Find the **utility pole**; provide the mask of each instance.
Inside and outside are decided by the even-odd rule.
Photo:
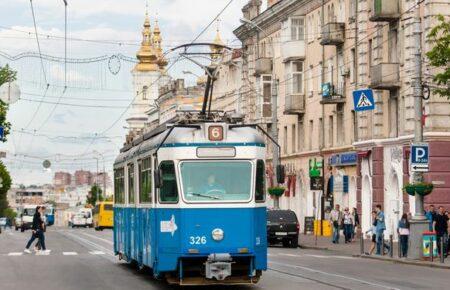
[[[322,116],[321,129],[320,127],[319,140],[320,144],[319,145],[320,155],[322,159],[322,182],[321,180],[322,186],[322,193],[320,197],[320,226],[319,224],[320,231],[320,235],[323,236],[323,221],[325,218],[325,199],[326,201],[325,192],[325,157],[323,151],[325,148],[325,104],[322,104],[321,112]],[[322,83],[321,87],[325,80],[325,47],[326,46],[322,45],[322,52],[321,75],[321,79]],[[322,0],[321,13],[321,20],[322,32],[325,26],[325,0]],[[323,95],[323,89],[322,92]]]
[[[423,142],[422,108],[423,91],[422,82],[422,58],[421,54],[422,50],[422,38],[420,10],[420,0],[417,1],[413,19],[413,43],[415,43],[414,58],[414,75],[413,80],[415,121],[414,142],[417,143]],[[414,215],[411,221],[411,249],[408,256],[413,259],[418,259],[422,258],[423,251],[422,248],[422,238],[423,232],[428,230],[428,222],[424,215],[423,195],[415,194],[415,210]],[[413,172],[413,182],[423,182],[423,174],[420,172]]]
[[[277,111],[278,85],[278,81],[275,77],[274,72],[272,75],[272,81],[271,100],[272,122],[272,138],[278,142],[278,128]],[[273,163],[272,161],[274,172],[274,184],[278,184],[276,171],[279,164],[279,149],[275,144],[272,146],[273,150]],[[279,209],[279,197],[275,196],[274,199],[274,208]],[[275,68],[272,68],[272,72],[273,70]]]

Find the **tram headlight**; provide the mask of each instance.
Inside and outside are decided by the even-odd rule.
[[[224,237],[224,233],[222,229],[218,228],[212,231],[212,236],[213,240],[218,241],[224,240],[223,239]]]

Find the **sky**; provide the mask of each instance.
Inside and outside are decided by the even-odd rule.
[[[0,145],[0,150],[8,152],[5,162],[12,175],[14,184],[40,184],[51,183],[55,171],[63,170],[71,172],[80,169],[96,171],[98,162],[101,172],[103,165],[111,174],[113,161],[124,141],[126,130],[127,108],[133,98],[132,81],[130,73],[141,39],[141,31],[146,9],[146,0],[68,0],[67,17],[67,57],[76,60],[65,65],[63,60],[65,53],[64,33],[65,29],[64,4],[63,0],[46,0],[32,1],[41,53],[52,57],[42,61],[38,56],[38,43],[35,36],[32,12],[29,0],[1,0],[0,5],[0,66],[8,64],[17,71],[17,82],[21,90],[21,99],[10,107],[8,119],[12,124],[13,131],[6,143]],[[163,40],[163,49],[167,50],[180,44],[191,42],[227,4],[230,0],[149,0],[148,11],[152,24],[158,18]],[[225,43],[233,47],[241,46],[232,32],[239,24],[239,19],[242,15],[241,8],[248,0],[234,0],[221,16],[219,22],[212,25],[197,41],[213,42],[218,27]],[[201,75],[201,69],[187,61],[179,61],[167,72],[174,78],[185,78],[189,84],[194,82],[193,75],[183,75],[182,71],[188,70]],[[53,164],[50,169],[44,170],[42,162],[47,159]],[[169,61],[175,59],[177,55],[173,53],[167,55]],[[122,55],[126,57],[119,60],[115,56]]]

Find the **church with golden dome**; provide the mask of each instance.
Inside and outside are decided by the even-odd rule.
[[[148,111],[155,107],[155,102],[158,97],[160,87],[166,84],[170,80],[166,73],[166,67],[168,63],[164,55],[162,48],[162,37],[157,19],[152,30],[150,18],[146,11],[142,32],[142,38],[141,45],[136,55],[138,62],[132,70],[134,97],[130,110],[130,116],[126,120],[128,124],[130,132],[136,132],[142,130],[148,121]]]

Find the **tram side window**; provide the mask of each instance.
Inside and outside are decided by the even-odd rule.
[[[163,161],[160,165],[160,169],[162,181],[162,185],[160,189],[159,198],[161,203],[177,203],[179,198],[178,194],[178,190],[176,178],[174,162],[172,161]]]
[[[257,201],[264,201],[265,199],[265,165],[263,160],[258,160],[257,162],[256,175],[255,197],[256,202]]]
[[[134,169],[134,164],[129,164],[128,167],[128,200],[130,204],[133,204],[135,201],[135,197],[134,199],[135,194],[134,185],[134,178],[135,174]]]
[[[139,166],[140,178],[139,197],[140,203],[152,203],[152,178],[151,163],[151,159],[150,157],[143,160],[142,161]]]
[[[125,189],[124,174],[124,170],[125,169],[121,168],[120,169],[116,169],[114,173],[114,183],[115,203],[118,204],[124,204],[125,202]]]

